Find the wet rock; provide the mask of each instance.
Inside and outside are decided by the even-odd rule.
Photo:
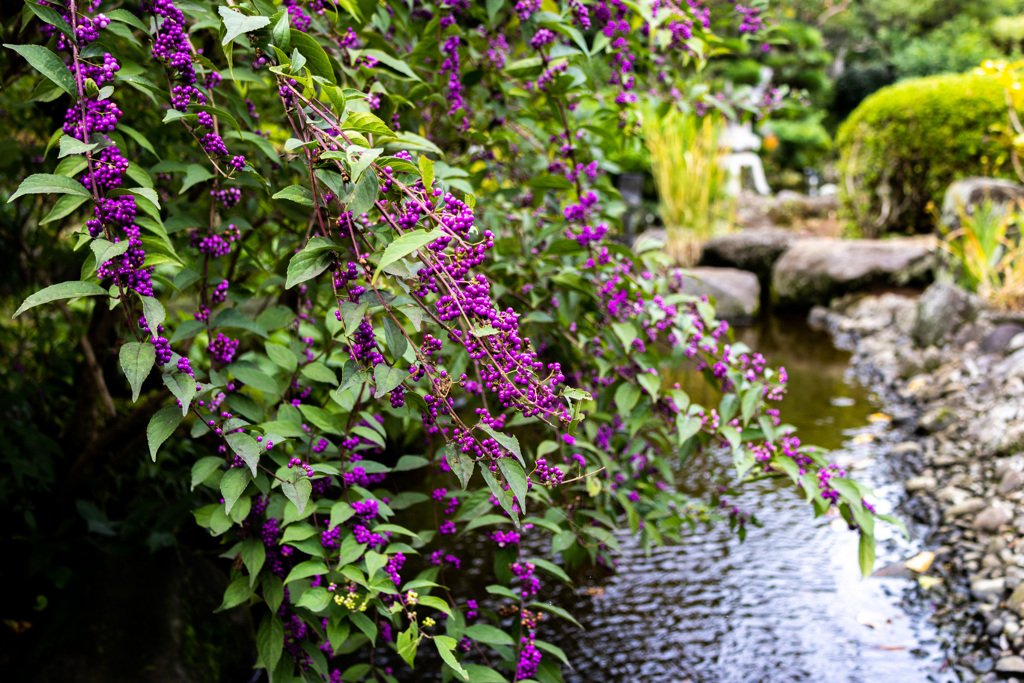
[[[733,323],[748,323],[759,313],[761,288],[757,277],[753,273],[732,268],[698,267],[684,270],[684,291],[689,294],[706,295],[714,298],[718,317]]]
[[[977,297],[950,283],[940,281],[930,285],[920,297],[915,320],[911,335],[918,346],[925,347],[941,344],[963,324],[974,318],[981,309],[981,302]]]
[[[923,454],[924,450],[920,443],[913,441],[904,441],[892,447],[890,454],[898,457],[913,454],[918,455]]]
[[[1011,353],[1018,350],[1024,348],[1024,332],[1015,336],[1008,344],[1005,350],[1006,352]]]
[[[983,498],[971,498],[958,504],[951,506],[944,511],[944,520],[948,522],[961,516],[975,513],[983,509],[987,505]]]
[[[838,195],[821,195],[813,197],[789,190],[783,190],[778,193],[768,211],[768,216],[776,223],[780,225],[789,225],[798,220],[804,220],[810,218],[827,218],[839,209]]]
[[[841,294],[887,285],[902,285],[925,282],[931,279],[934,263],[935,241],[930,238],[904,238],[888,240],[848,240],[814,238],[797,240],[776,262],[772,272],[772,298],[782,306],[805,306],[824,303]]]
[[[918,425],[920,430],[928,433],[940,431],[953,423],[956,419],[955,415],[947,406],[940,406],[924,414],[919,421]]]
[[[987,335],[981,345],[982,352],[987,353],[1001,353],[1008,349],[1009,345],[1014,338],[1024,331],[1024,327],[1016,324],[1006,323],[998,326]]]
[[[1000,658],[995,667],[996,671],[1003,673],[1024,673],[1024,658],[1014,655],[1013,655]]]
[[[1024,486],[1024,472],[1010,469],[1004,474],[997,489],[998,493],[1004,495],[1018,490]]]
[[[787,248],[797,239],[792,232],[776,228],[767,229],[749,229],[714,238],[708,241],[704,246],[700,261],[701,266],[726,267],[752,272],[767,285],[773,265]]]
[[[1024,199],[1024,187],[1009,180],[983,177],[972,177],[954,181],[947,189],[944,195],[940,220],[942,225],[948,229],[953,230],[960,228],[960,210],[972,216],[977,206],[989,199],[1000,217],[1008,212],[1010,204],[1019,199]]]
[[[979,579],[971,583],[971,594],[976,600],[987,602],[999,602],[1005,589],[1004,578],[994,578],[992,579]]]
[[[919,491],[931,491],[935,489],[938,483],[935,477],[931,476],[917,476],[906,481],[905,486],[906,490],[911,493]]]
[[[992,375],[998,379],[1005,379],[1013,377],[1021,377],[1024,373],[1024,348],[1016,351],[992,367]]]
[[[1000,619],[996,618],[990,621],[986,627],[986,634],[993,637],[1002,634],[1004,627],[1004,622]]]
[[[972,524],[972,528],[989,533],[995,533],[1002,525],[1010,523],[1013,519],[1013,514],[1012,510],[1008,505],[1001,503],[996,503],[979,512]]]
[[[1018,584],[1011,595],[1006,602],[1006,607],[1019,616],[1024,617],[1024,584]]]

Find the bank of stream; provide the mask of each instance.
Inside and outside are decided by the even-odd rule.
[[[626,537],[616,576],[593,579],[563,602],[588,629],[582,632],[554,623],[558,635],[542,634],[565,649],[577,668],[566,675],[567,681],[719,682],[778,681],[854,682],[859,681],[944,682],[958,679],[947,669],[934,627],[927,620],[930,607],[910,599],[911,578],[860,578],[857,560],[857,536],[836,518],[813,518],[809,505],[791,488],[773,480],[748,486],[734,502],[756,513],[764,527],[751,529],[743,543],[724,524],[698,526],[679,543],[655,550],[649,557]],[[879,511],[895,510],[903,494],[899,458],[887,458],[888,450],[906,437],[882,414],[880,400],[851,377],[848,354],[835,348],[828,334],[812,331],[802,318],[771,318],[752,328],[737,330],[737,338],[768,357],[771,364],[788,368],[789,393],[783,405],[783,420],[796,426],[803,441],[832,450],[835,460],[852,468],[856,477],[876,489]],[[732,466],[728,453],[710,452],[690,464],[679,484],[682,489],[700,496]],[[925,530],[911,527],[908,541],[895,529],[879,528],[878,567],[905,559],[918,551]],[[699,383],[689,386],[684,385],[700,403]]]

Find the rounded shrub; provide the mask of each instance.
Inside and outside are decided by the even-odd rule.
[[[1010,178],[1013,173],[1007,141],[999,126],[1006,118],[1006,106],[1002,87],[991,79],[976,75],[946,75],[909,80],[884,88],[866,99],[839,128],[838,139],[841,204],[846,218],[853,219],[862,235],[873,237],[888,233],[917,233],[930,231],[933,223],[930,213],[934,205],[940,203],[946,187],[957,178],[981,175]]]

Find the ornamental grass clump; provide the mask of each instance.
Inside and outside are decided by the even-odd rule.
[[[667,234],[666,251],[678,264],[686,266],[696,265],[702,244],[712,237],[730,231],[734,221],[735,200],[726,193],[726,173],[722,162],[726,151],[719,147],[719,139],[725,124],[725,118],[714,111],[698,116],[671,108],[660,115],[654,107],[648,106],[643,111],[643,133],[650,155],[653,174],[659,197],[659,209]]]
[[[976,292],[994,306],[1004,310],[1024,310],[1024,246],[1021,242],[1020,228],[1024,220],[1019,203],[1008,212],[1005,207],[995,205],[991,200],[985,200],[970,214],[962,207],[958,207],[961,227],[947,234],[941,245],[952,259],[953,270],[960,284],[968,290]]]

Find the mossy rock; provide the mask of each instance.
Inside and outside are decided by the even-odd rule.
[[[844,217],[853,220],[862,236],[874,237],[886,234],[910,234],[931,232],[946,189],[956,179],[972,176],[1013,178],[1008,138],[999,126],[1006,120],[1006,104],[1002,86],[989,77],[969,74],[938,76],[908,80],[882,89],[865,99],[838,130],[837,144],[840,154],[840,198]]]

